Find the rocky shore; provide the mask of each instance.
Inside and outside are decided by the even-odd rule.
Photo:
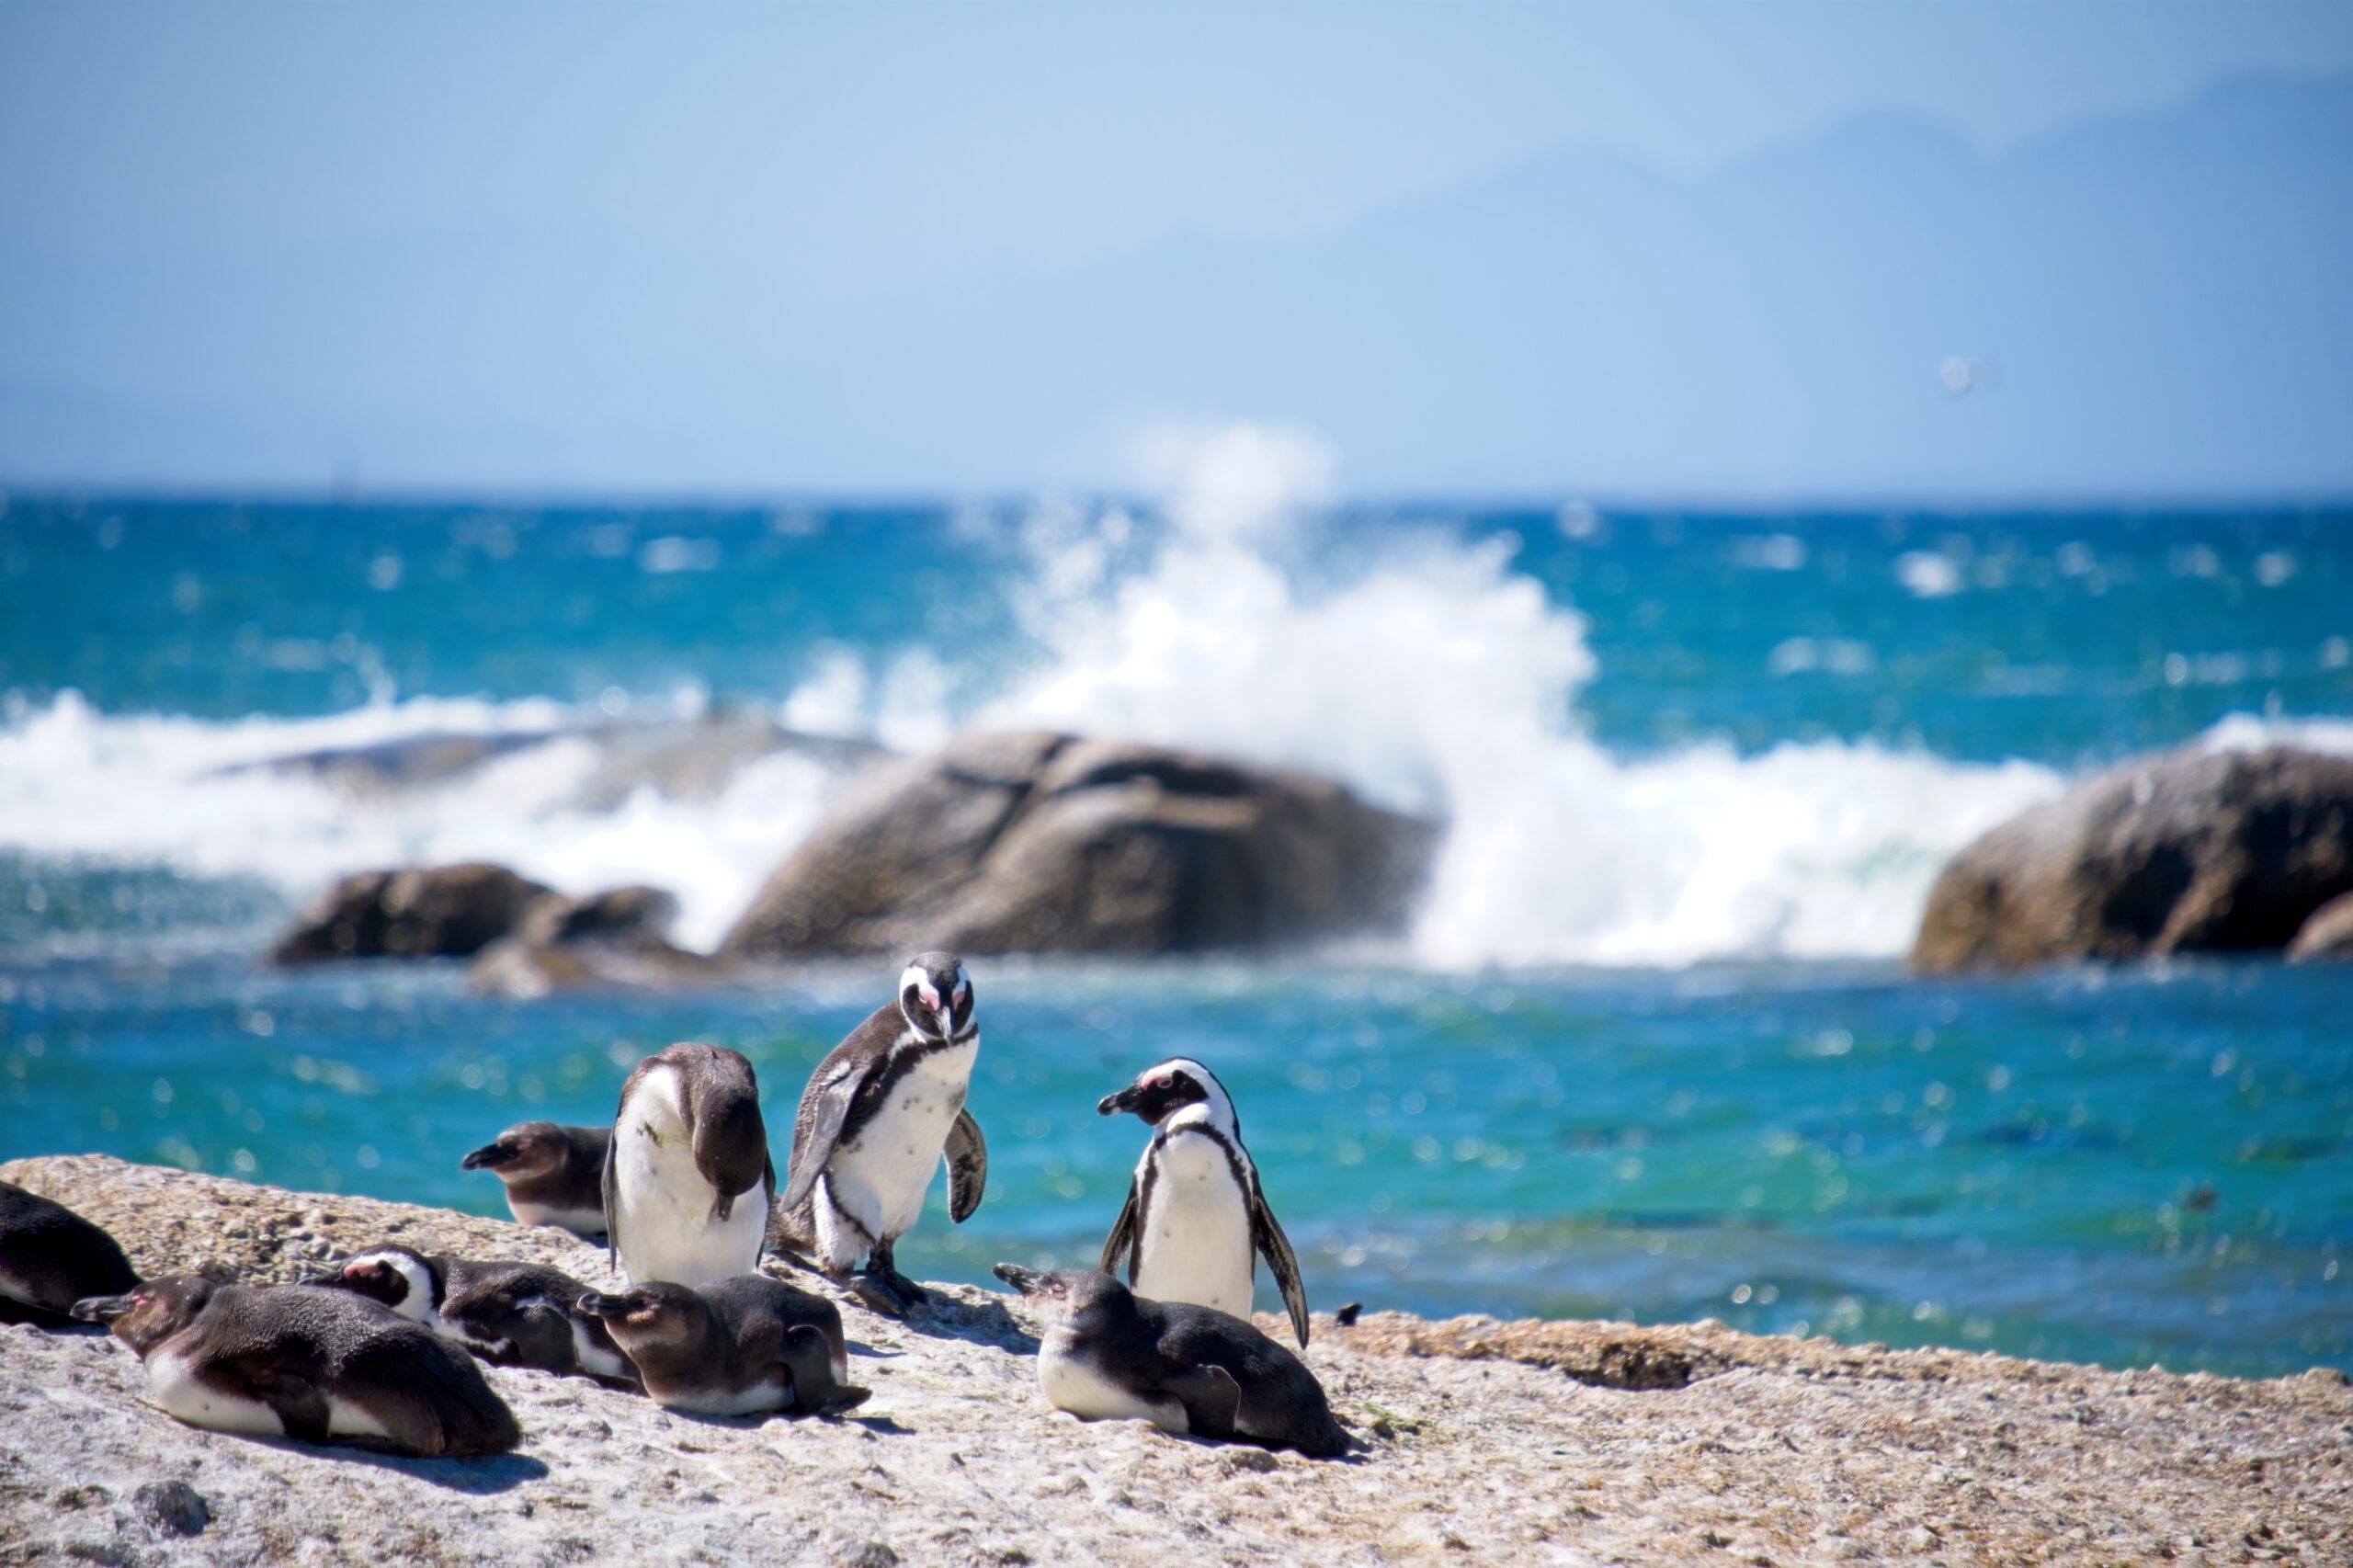
[[[0,1562],[490,1563],[760,1562],[996,1563],[1165,1561],[1355,1562],[1433,1556],[1472,1562],[2353,1561],[2353,1390],[2334,1371],[2256,1382],[1742,1335],[1711,1324],[1667,1328],[1368,1314],[1351,1328],[1319,1314],[1308,1359],[1363,1447],[1342,1463],[1170,1438],[1129,1423],[1087,1426],[1046,1409],[1035,1388],[1029,1324],[1007,1295],[948,1285],[913,1323],[891,1323],[841,1300],[869,1406],[838,1421],[692,1420],[588,1383],[497,1369],[489,1373],[527,1431],[518,1453],[489,1460],[416,1460],[199,1433],[153,1409],[135,1358],[97,1334],[0,1328]],[[369,1243],[392,1239],[428,1251],[538,1259],[601,1280],[603,1253],[557,1233],[414,1206],[286,1191],[86,1155],[0,1165],[0,1177],[55,1198],[113,1232],[143,1272],[204,1267],[286,1279]]]

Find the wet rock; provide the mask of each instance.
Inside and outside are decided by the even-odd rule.
[[[634,885],[576,900],[553,895],[529,908],[515,932],[483,949],[469,971],[477,990],[523,998],[585,987],[663,990],[706,983],[722,972],[710,959],[676,947],[666,935],[679,909],[676,897],[664,890]]]
[[[342,959],[469,957],[516,929],[534,904],[553,896],[551,890],[498,865],[473,861],[451,866],[362,872],[343,878],[300,916],[272,951],[274,960],[285,964]]]
[[[158,1529],[174,1536],[191,1537],[200,1534],[211,1519],[210,1508],[201,1494],[183,1481],[171,1481],[143,1483],[133,1492],[131,1500],[135,1509]]]
[[[2353,892],[2340,895],[2319,907],[2302,926],[2286,951],[2286,958],[2290,962],[2335,961],[2353,961]]]
[[[2253,752],[2176,753],[2140,760],[2087,782],[2059,800],[2029,812],[1966,846],[1942,870],[1932,888],[1911,958],[1913,968],[1928,972],[2022,966],[2065,960],[2120,960],[2184,952],[2277,950],[2286,946],[2321,905],[2353,889],[2353,758],[2273,747]]]
[[[815,830],[769,881],[724,941],[722,952],[753,960],[945,947],[965,951],[1155,953],[1252,947],[1398,926],[1423,881],[1436,834],[1429,824],[1371,806],[1329,780],[1152,746],[1036,732],[967,735],[935,756],[880,772]]]

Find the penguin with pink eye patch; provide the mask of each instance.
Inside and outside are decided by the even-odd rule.
[[[916,955],[901,974],[897,996],[859,1025],[816,1066],[800,1103],[788,1182],[771,1217],[767,1245],[801,1256],[835,1278],[846,1278],[870,1307],[904,1317],[926,1294],[894,1267],[893,1245],[916,1221],[934,1167],[947,1164],[950,1219],[960,1223],[978,1209],[985,1184],[986,1153],[980,1128],[964,1105],[980,1043],[973,992],[961,958],[936,950]],[[867,1264],[853,1278],[849,1271],[863,1258]]]
[[[1154,1130],[1135,1169],[1125,1204],[1105,1243],[1098,1268],[1115,1275],[1124,1267],[1134,1293],[1152,1300],[1208,1307],[1247,1321],[1252,1306],[1256,1256],[1263,1255],[1288,1310],[1300,1346],[1309,1341],[1309,1312],[1295,1256],[1261,1188],[1257,1171],[1242,1141],[1237,1115],[1224,1086],[1206,1066],[1192,1058],[1176,1058],[1158,1063],[1097,1104],[1099,1115],[1132,1112]]]

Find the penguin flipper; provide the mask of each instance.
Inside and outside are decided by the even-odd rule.
[[[222,1369],[222,1382],[234,1385],[230,1391],[260,1402],[277,1415],[287,1436],[307,1443],[324,1444],[329,1441],[331,1411],[327,1398],[313,1382],[282,1368],[262,1361],[247,1360]]]
[[[608,1269],[618,1270],[621,1234],[617,1188],[616,1150],[620,1140],[613,1138],[607,1142],[600,1178],[601,1193],[607,1225]]]
[[[1118,1275],[1122,1266],[1126,1267],[1129,1278],[1133,1279],[1135,1261],[1132,1253],[1136,1238],[1140,1211],[1140,1198],[1138,1186],[1132,1176],[1125,1202],[1104,1244],[1098,1267],[1102,1271]]]
[[[806,1139],[796,1142],[790,1160],[790,1179],[781,1201],[787,1210],[797,1209],[806,1201],[831,1158],[858,1092],[866,1079],[865,1071],[852,1067],[821,1086]]]
[[[1242,1392],[1234,1377],[1222,1366],[1201,1362],[1163,1381],[1163,1392],[1176,1399],[1185,1409],[1190,1434],[1212,1437],[1230,1437],[1236,1434]]]
[[[987,1172],[987,1152],[981,1130],[968,1109],[961,1109],[946,1139],[945,1156],[948,1176],[949,1213],[952,1221],[961,1223],[971,1216],[981,1205]]]
[[[1310,1343],[1310,1312],[1294,1254],[1253,1175],[1251,1199],[1251,1226],[1253,1245],[1265,1259],[1285,1301],[1299,1345],[1303,1348]]]

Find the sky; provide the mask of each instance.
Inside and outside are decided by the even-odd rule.
[[[2256,105],[2222,125],[2213,95],[2334,86],[2353,77],[2353,6],[2253,4],[1813,4],[791,6],[24,5],[0,0],[0,485],[926,494],[1120,483],[1139,431],[1170,421],[1243,418],[1312,427],[1337,451],[1345,487],[1744,495],[2340,492],[2353,488],[2348,383],[2328,365],[2348,325],[2326,274],[2350,275],[2336,109]],[[1678,256],[1767,245],[1744,193],[1785,189],[1813,255],[1872,256],[1883,211],[1952,165],[1967,199],[2002,214],[2055,141],[2110,165],[1984,265],[2005,279],[2025,318],[2062,320],[2131,243],[2177,258],[2207,242],[2107,211],[2100,192],[2146,169],[2223,163],[2211,188],[2149,197],[2162,210],[2252,186],[2320,214],[2162,280],[2111,331],[2185,338],[2176,358],[2109,364],[2224,387],[2278,415],[2247,440],[2180,399],[2101,410],[2098,336],[2063,323],[2043,339],[1955,292],[1935,307],[1942,337],[1901,345],[1902,298],[1858,312],[1900,369],[1788,386],[1822,415],[1743,428],[1774,371],[1720,354],[1769,328],[1801,278],[1774,263],[1734,278],[1688,276]],[[1931,388],[1949,369],[2041,434],[1955,440],[1941,415],[1875,429],[1869,411]],[[1535,209],[1644,261],[1625,276],[1547,296],[1522,216]],[[2279,289],[2268,244],[2304,284],[2234,335],[2193,301]],[[2036,246],[2063,251],[2113,215],[2109,238],[2043,269]],[[1278,298],[1332,318],[1292,344]],[[1482,212],[1477,194],[1518,183],[1518,212]],[[1600,382],[1642,380],[1643,424]],[[1459,305],[1500,272],[1495,320]],[[1321,279],[1363,279],[1353,307],[1332,307]],[[1521,335],[1552,361],[1475,350]],[[1836,312],[1802,319],[1827,343],[1850,330]],[[1597,384],[1562,385],[1563,356]]]

